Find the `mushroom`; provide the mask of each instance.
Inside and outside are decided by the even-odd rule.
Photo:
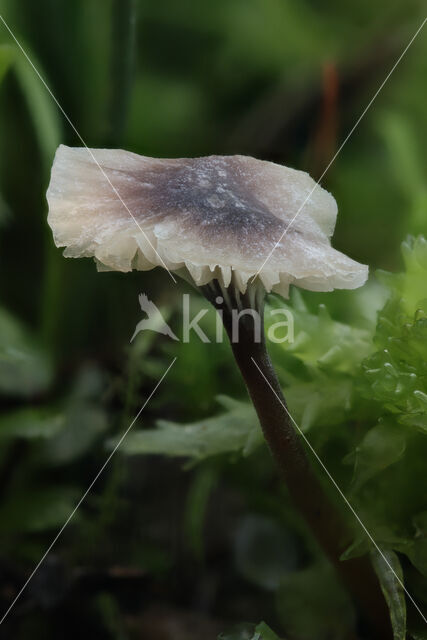
[[[327,498],[308,459],[305,448],[288,412],[281,388],[268,355],[264,337],[257,341],[252,318],[242,313],[238,340],[233,339],[232,321],[235,310],[252,309],[262,316],[265,294],[271,291],[287,297],[290,283],[313,291],[330,291],[336,288],[357,288],[366,281],[368,269],[332,248],[330,242],[337,215],[337,206],[333,196],[315,183],[307,173],[245,156],[215,156],[179,159],[154,159],[121,150],[74,148],[60,146],[56,153],[48,192],[49,220],[57,246],[65,246],[66,257],[94,257],[99,270],[147,270],[160,265],[192,282],[220,312],[235,357],[258,415],[267,443],[288,487],[291,496],[316,537],[371,621],[379,638],[391,638],[387,609],[374,571],[366,557],[341,563],[340,558],[349,535],[340,515]]]
[[[49,220],[57,246],[66,246],[66,257],[94,257],[100,270],[147,270],[159,265],[190,279],[199,287],[216,280],[221,286],[245,294],[249,281],[257,280],[268,292],[273,291],[287,298],[290,283],[315,291],[330,291],[335,288],[354,288],[364,284],[368,269],[333,249],[330,244],[337,214],[335,199],[303,172],[244,156],[215,156],[179,159],[155,159],[120,150],[70,148],[62,145],[57,149],[48,193]]]

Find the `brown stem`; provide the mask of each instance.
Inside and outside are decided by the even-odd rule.
[[[212,289],[203,291],[206,296],[222,314],[224,326],[230,339],[232,350],[257,413],[267,443],[288,488],[293,503],[306,520],[313,534],[341,577],[343,582],[356,601],[365,620],[371,628],[374,640],[391,640],[393,636],[388,609],[380,587],[378,578],[367,556],[344,561],[339,559],[352,537],[341,516],[327,498],[312,468],[301,439],[290,420],[282,390],[267,351],[263,330],[257,343],[252,316],[242,316],[238,326],[238,340],[233,334],[231,306],[218,301],[218,289],[213,296]],[[262,316],[262,303],[257,309]],[[241,300],[238,307],[242,308]]]

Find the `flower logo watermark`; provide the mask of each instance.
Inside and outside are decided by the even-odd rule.
[[[169,337],[174,340],[178,341],[179,339],[164,319],[162,314],[154,302],[151,301],[146,294],[140,294],[138,298],[141,310],[146,314],[147,318],[140,321],[137,325],[130,341],[132,342],[140,331],[151,330]]]

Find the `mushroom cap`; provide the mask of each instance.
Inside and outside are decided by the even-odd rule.
[[[357,288],[366,281],[369,269],[332,248],[330,242],[337,215],[337,205],[332,195],[316,184],[307,173],[250,157],[238,155],[175,159],[154,159],[122,150],[72,148],[61,145],[56,152],[47,197],[49,208],[48,221],[52,229],[56,245],[66,247],[64,255],[68,257],[94,257],[100,270],[145,270],[164,265],[171,271],[187,272],[198,286],[217,278],[227,288],[231,282],[243,293],[249,280],[257,275],[265,287],[287,297],[290,283],[315,291],[329,291],[335,288]]]

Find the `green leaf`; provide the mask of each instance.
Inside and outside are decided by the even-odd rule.
[[[13,62],[15,57],[15,48],[10,45],[0,45],[0,84]]]
[[[375,340],[377,351],[363,361],[365,381],[360,389],[365,397],[373,398],[384,407],[386,411],[396,414],[399,422],[425,433],[427,428],[427,242],[423,237],[410,238],[402,245],[406,271],[400,274],[381,274],[381,278],[387,283],[391,293],[391,297],[379,314]]]
[[[391,419],[382,419],[376,426],[369,430],[355,450],[356,459],[353,482],[353,490],[359,490],[362,485],[375,475],[401,459],[404,454],[406,446],[406,435],[404,429],[401,425],[397,424]]]
[[[386,559],[386,561],[377,550],[372,552],[373,564],[380,581],[381,588],[389,608],[394,636],[394,640],[405,640],[406,636],[406,607],[404,591],[399,581],[403,584],[404,579],[401,565],[399,560],[397,554],[392,551],[383,549],[382,552]],[[395,577],[398,576],[399,580]]]
[[[423,162],[418,143],[415,131],[412,129],[411,124],[407,119],[396,113],[384,113],[381,118],[379,127],[389,147],[390,151],[388,155],[391,163],[395,178],[398,182],[402,191],[406,194],[409,201],[417,194],[425,189],[425,177],[423,173]]]
[[[262,622],[256,626],[255,633],[259,633],[259,640],[280,640],[279,638],[271,629],[265,622]]]
[[[264,621],[257,625],[246,623],[237,626],[231,631],[222,633],[218,636],[218,640],[281,640]]]
[[[287,304],[281,299],[270,297],[270,307],[287,310],[294,318],[294,340],[290,342],[284,342],[276,347],[297,357],[306,365],[324,370],[340,372],[352,372],[357,365],[372,351],[371,337],[369,331],[338,322],[332,319],[324,305],[319,305],[318,314],[312,314],[301,308],[301,297],[298,293],[297,300],[294,306]],[[266,326],[267,336],[271,326],[278,320],[266,313]],[[295,300],[294,293],[291,300]]]
[[[108,422],[106,414],[103,409],[91,404],[73,402],[65,412],[63,428],[53,437],[45,443],[43,451],[44,459],[48,462],[54,465],[61,465],[70,463],[87,453],[94,444],[106,431],[108,427]]]
[[[20,409],[6,414],[0,417],[0,439],[16,437],[25,439],[50,438],[59,432],[64,423],[64,415],[53,413],[44,409]]]
[[[329,426],[339,424],[345,421],[352,406],[353,398],[353,385],[350,378],[342,376],[329,376],[320,371],[311,382],[295,382],[286,387],[285,394],[290,411],[302,431],[307,431],[315,425]]]
[[[27,487],[21,492],[14,492],[0,508],[1,532],[6,533],[35,533],[46,530],[60,527],[70,515],[80,494],[77,489],[68,487],[49,487],[34,489]]]
[[[378,272],[377,274],[380,279],[390,290],[394,299],[399,301],[401,305],[402,311],[408,318],[412,318],[419,307],[423,306],[423,302],[427,297],[427,240],[422,236],[413,237],[409,236],[402,244],[402,253],[405,267],[405,271],[399,274],[392,274],[384,272]]]
[[[28,105],[30,115],[33,120],[35,131],[47,170],[51,162],[56,149],[61,141],[61,127],[58,109],[48,90],[44,85],[34,68],[18,48],[14,45],[0,45],[0,81],[11,67],[14,71]],[[24,48],[34,66],[46,82],[41,65],[33,51],[25,43]]]
[[[236,403],[236,407],[218,416],[187,424],[181,424],[165,421],[158,421],[158,428],[130,433],[121,446],[122,451],[130,455],[141,454],[161,454],[171,456],[190,457],[198,461],[211,456],[227,453],[237,453],[246,456],[263,443],[263,436],[254,409],[246,403]]]
[[[17,396],[30,396],[45,391],[51,382],[52,374],[52,367],[49,359],[22,324],[0,307],[0,393]]]
[[[411,545],[405,551],[414,566],[427,578],[427,511],[422,512],[413,517],[413,522],[415,529],[415,535]]]
[[[29,108],[29,112],[33,120],[35,131],[42,154],[43,160],[47,169],[50,165],[56,150],[61,141],[61,129],[60,118],[57,106],[46,88],[28,61],[21,52],[17,52],[15,58],[14,69],[19,83]],[[32,52],[26,43],[24,48],[35,66],[42,76],[44,75],[39,62],[33,51]]]

